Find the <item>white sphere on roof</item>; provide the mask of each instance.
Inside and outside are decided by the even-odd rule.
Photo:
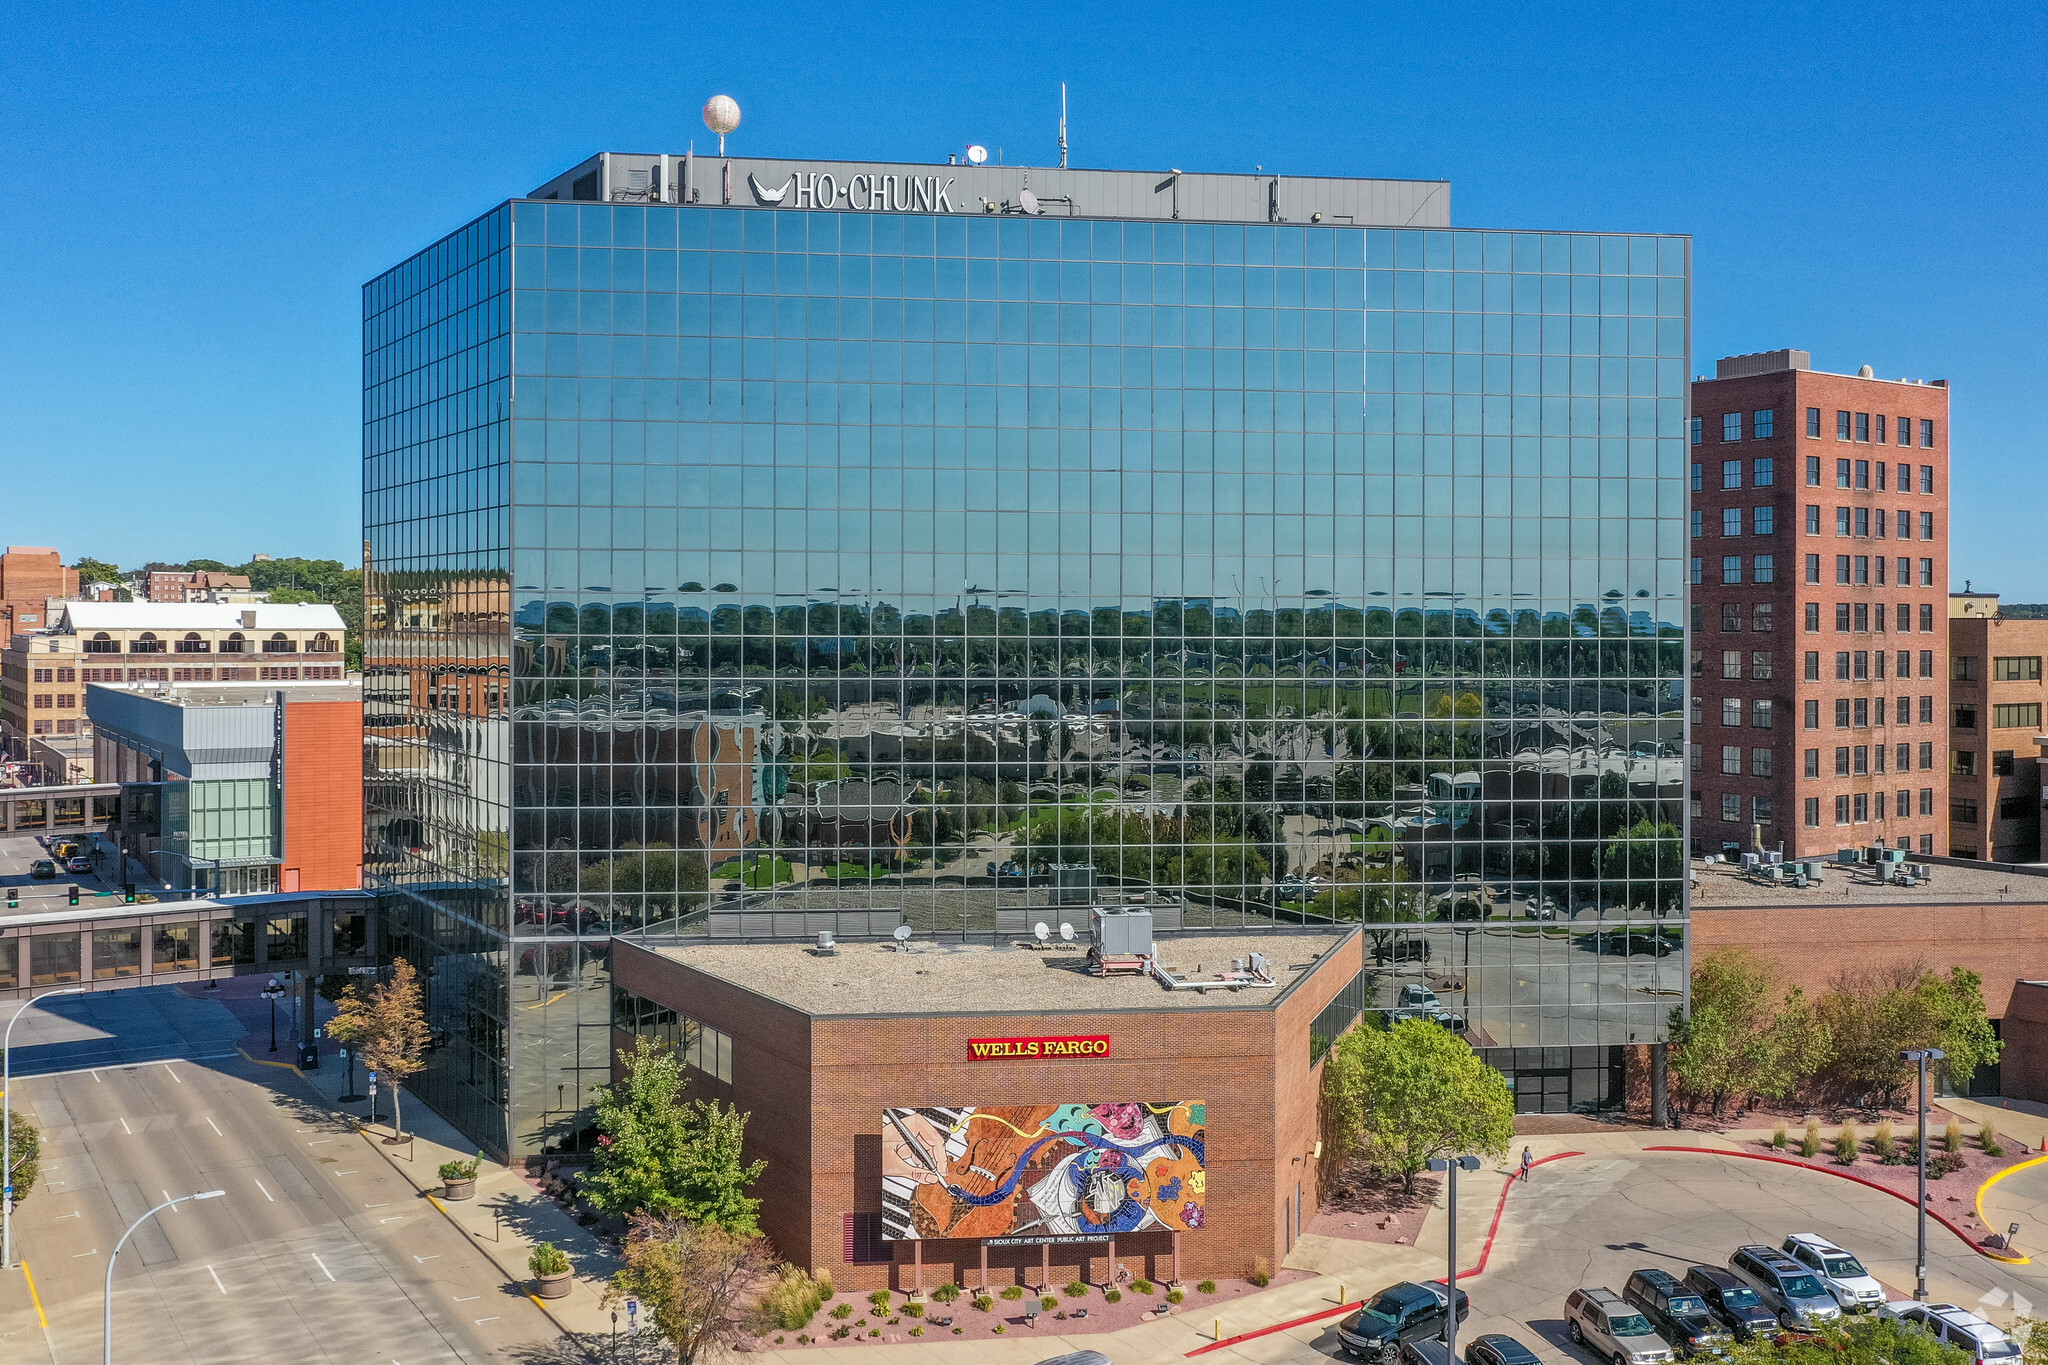
[[[714,133],[721,136],[729,134],[739,126],[741,121],[741,111],[736,101],[723,94],[711,97],[704,106],[702,114],[704,123]]]

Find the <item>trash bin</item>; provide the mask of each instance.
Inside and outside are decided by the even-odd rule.
[[[313,1043],[300,1045],[299,1052],[298,1065],[301,1070],[308,1071],[317,1069],[319,1061],[319,1050],[317,1044]]]

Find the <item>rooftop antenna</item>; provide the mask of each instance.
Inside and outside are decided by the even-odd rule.
[[[1075,932],[1073,923],[1063,920],[1060,926],[1060,935],[1063,942],[1072,943],[1075,939]]]
[[[723,94],[711,97],[703,107],[702,116],[707,128],[719,136],[719,156],[725,156],[725,135],[737,129],[741,121],[741,110],[735,100]]]
[[[1041,944],[1045,943],[1049,937],[1049,927],[1044,921],[1038,921],[1033,928],[1033,934],[1036,941]]]
[[[908,925],[900,925],[891,933],[899,951],[908,951],[908,942],[912,935],[912,928]]]
[[[1060,158],[1059,164],[1062,169],[1067,168],[1068,162],[1067,117],[1067,87],[1064,80],[1061,84],[1061,112],[1058,141]]]

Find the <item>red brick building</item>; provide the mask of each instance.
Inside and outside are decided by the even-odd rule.
[[[47,600],[77,598],[79,587],[77,571],[64,567],[58,550],[49,547],[9,546],[0,556],[0,649],[16,631],[38,631],[49,627]]]
[[[781,1256],[850,1290],[928,1288],[947,1281],[968,1285],[1113,1280],[1116,1267],[1154,1281],[1236,1276],[1279,1266],[1317,1206],[1322,1047],[1359,1017],[1363,935],[1356,929],[1332,933],[1173,936],[1159,940],[1159,959],[1185,978],[1209,978],[1266,953],[1271,985],[1172,990],[1151,977],[1088,975],[1081,943],[1039,951],[1010,945],[843,943],[829,956],[804,943],[710,943],[654,948],[614,939],[615,1048],[630,1048],[636,1034],[674,1045],[690,1064],[691,1096],[724,1100],[749,1113],[745,1156],[768,1161],[758,1186],[763,1227]],[[1050,1178],[1031,1161],[1036,1119],[1011,1143],[1002,1116],[1033,1108],[1087,1125],[1090,1108],[1165,1115],[1199,1130],[1193,1165],[1162,1177],[1178,1229],[1156,1223],[1107,1236],[1064,1233],[1037,1184],[1012,1214],[974,1207],[976,1236],[895,1236],[917,1222],[906,1210],[899,1164],[915,1154],[884,1112],[915,1111],[934,1127],[933,1153],[957,1138],[959,1166],[992,1188]],[[1089,1040],[1069,1056],[1022,1055],[1021,1040]],[[992,1115],[970,1144],[968,1112]]]
[[[1951,596],[1949,625],[1950,729],[1949,837],[1945,850],[1950,856],[2006,863],[2029,863],[2041,859],[2041,736],[2043,732],[2043,658],[2048,655],[2048,620],[2008,618],[2000,613],[1997,593],[1964,592]]]
[[[1945,381],[1891,381],[1813,371],[1804,351],[1780,351],[1722,359],[1715,378],[1693,384],[1690,493],[1693,845],[1701,853],[1780,848],[1788,858],[1877,843],[1945,854],[1948,825],[1948,392]]]

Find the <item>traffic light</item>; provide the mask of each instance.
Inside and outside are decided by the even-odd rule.
[[[75,884],[71,884],[68,889],[68,905],[75,906],[80,903],[80,892],[79,887]]]
[[[130,882],[123,885],[123,904],[134,904],[136,899],[134,883]]]
[[[17,888],[10,886],[7,892],[7,909],[12,910],[19,908],[19,892]]]

